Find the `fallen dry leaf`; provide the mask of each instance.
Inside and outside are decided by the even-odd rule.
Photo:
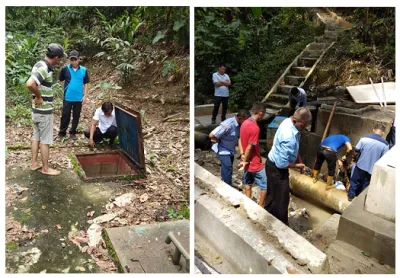
[[[42,209],[46,209],[46,205],[42,205],[41,209],[42,207]]]
[[[91,211],[87,213],[87,217],[92,217],[94,215],[95,211]]]
[[[28,198],[28,196],[25,197],[20,200],[23,202],[27,200]]]
[[[140,200],[142,203],[148,200],[148,195],[149,194],[145,193],[140,196]]]
[[[83,272],[85,271],[85,268],[80,266],[77,266],[75,269],[75,270]]]
[[[83,248],[82,246],[81,252],[84,253],[88,250],[89,246],[84,246]]]
[[[60,230],[61,229],[62,229],[61,225],[59,224],[54,225],[56,226],[56,228]]]

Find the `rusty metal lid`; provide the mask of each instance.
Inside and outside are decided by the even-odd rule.
[[[118,134],[120,147],[123,152],[136,164],[141,168],[145,170],[145,160],[143,142],[142,128],[141,121],[141,116],[139,112],[135,111],[124,106],[119,104],[114,104],[117,125],[118,127]]]

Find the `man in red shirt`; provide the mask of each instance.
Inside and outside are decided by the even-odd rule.
[[[241,154],[241,163],[238,165],[244,167],[244,180],[246,196],[251,198],[251,187],[254,182],[260,187],[261,191],[260,197],[258,204],[263,207],[267,191],[267,179],[265,169],[261,159],[259,140],[260,129],[258,126],[257,121],[262,120],[265,114],[265,106],[261,103],[254,103],[251,112],[251,117],[244,121],[240,129],[240,142],[239,146]]]

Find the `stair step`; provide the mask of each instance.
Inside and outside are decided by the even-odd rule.
[[[277,94],[282,94],[288,96],[290,92],[290,90],[295,86],[289,85],[279,85],[278,88],[277,92],[279,93]]]
[[[267,108],[277,109],[281,109],[284,105],[284,104],[272,102],[273,101],[267,101],[266,103],[265,101],[265,106],[266,104]]]
[[[327,46],[327,44],[326,43],[322,43],[312,42],[314,43],[310,43],[307,48],[309,50],[324,50]]]
[[[335,38],[335,40],[338,36],[338,33],[336,31],[326,30],[324,32],[324,37],[331,38]]]
[[[279,109],[265,108],[266,115],[267,114],[275,114],[279,112]]]
[[[321,50],[307,50],[303,52],[303,57],[317,58],[324,52]]]
[[[291,74],[298,76],[305,77],[309,72],[311,68],[309,67],[292,67],[290,70]]]
[[[288,102],[288,95],[287,95],[280,93],[273,93],[273,95],[272,93],[268,99],[268,101],[271,101],[276,103],[280,103],[284,105]]]
[[[285,83],[289,85],[295,86],[299,86],[305,79],[305,78],[301,76],[297,76],[287,75],[285,77]]]
[[[300,58],[298,62],[298,66],[311,67],[312,67],[317,60],[319,58],[314,58],[302,57],[304,58]]]
[[[333,41],[337,41],[336,40],[335,38],[330,38],[323,36],[319,36],[321,37],[316,37],[315,40],[315,42],[319,43],[323,43],[327,44],[328,47]]]

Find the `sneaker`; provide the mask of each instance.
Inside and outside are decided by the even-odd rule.
[[[351,202],[353,202],[351,201],[355,198],[348,198],[348,201]]]
[[[216,124],[216,120],[212,120],[211,123],[212,124]]]
[[[73,140],[77,140],[77,138],[76,134],[70,134],[69,139]]]

